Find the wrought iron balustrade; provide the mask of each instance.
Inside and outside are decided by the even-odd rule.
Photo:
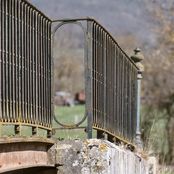
[[[51,131],[52,125],[51,95],[51,24],[51,20],[26,1],[22,0],[0,0],[0,120],[1,124],[27,125],[40,127]]]
[[[135,64],[126,54],[120,47],[115,40],[105,28],[101,26],[98,22],[93,19],[87,18],[83,18],[79,19],[66,19],[53,21],[53,23],[59,23],[55,26],[53,34],[53,39],[56,32],[61,26],[68,24],[75,24],[80,25],[84,33],[85,41],[84,45],[85,73],[85,77],[86,109],[86,113],[85,115],[88,121],[87,126],[88,138],[92,138],[92,129],[96,129],[98,133],[98,137],[101,138],[103,133],[107,133],[110,138],[110,140],[115,137],[117,139],[132,143],[135,137],[136,133],[136,125],[137,103],[137,79],[138,69]],[[77,127],[80,125],[65,126],[61,125],[65,128]]]
[[[16,131],[19,133],[18,126],[23,125],[27,125],[33,127],[33,134],[35,134],[35,128],[39,127],[48,130],[49,134],[52,130],[52,122],[54,113],[53,108],[53,64],[54,59],[51,51],[54,46],[53,42],[56,31],[63,25],[72,23],[80,26],[84,34],[85,41],[84,46],[85,86],[86,102],[85,107],[86,109],[84,118],[77,124],[69,126],[61,124],[57,119],[56,121],[64,128],[79,128],[82,122],[87,118],[86,130],[88,134],[88,138],[92,138],[92,129],[96,129],[98,138],[101,138],[103,133],[108,134],[110,140],[114,138],[127,142],[132,143],[136,135],[137,97],[137,81],[138,69],[135,64],[120,47],[115,40],[106,29],[93,19],[88,18],[76,19],[67,19],[52,21],[41,12],[24,0],[0,0],[0,124],[12,124],[16,125]]]

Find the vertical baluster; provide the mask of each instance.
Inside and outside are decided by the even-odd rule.
[[[54,95],[52,86],[53,80],[52,81],[53,73],[52,75],[53,69],[52,71],[53,67],[53,60],[51,58],[51,53],[53,48],[51,46],[51,22],[49,22],[49,30],[48,35],[49,37],[48,42],[49,40],[48,45],[48,50],[49,60],[48,60],[49,62],[48,67],[49,65],[48,71],[49,81],[48,85],[49,83],[48,87],[49,93],[49,110],[50,124],[52,123],[52,119],[54,112],[54,107],[53,103],[54,104],[52,100],[54,100],[53,96],[54,98]],[[49,90],[50,89],[52,90]]]
[[[5,53],[4,46],[4,32],[5,28],[4,23],[5,14],[4,10],[5,12],[4,5],[4,1],[1,1],[1,83],[2,81],[1,88],[1,99],[2,103],[1,101],[2,105],[1,103],[2,107],[2,118],[3,122],[5,118],[4,119],[5,113],[5,104],[4,99],[5,89],[3,88],[5,88],[4,84],[5,86],[4,81],[5,83],[4,78],[4,51]]]
[[[20,40],[19,47],[19,55],[20,53],[19,60],[20,64],[19,69],[19,87],[20,85],[19,92],[19,106],[20,118],[20,122],[23,122],[24,121],[23,114],[22,102],[24,101],[22,101],[23,95],[22,83],[23,73],[23,30],[22,23],[23,25],[22,13],[23,15],[22,4],[23,4],[22,1],[20,1],[19,6],[20,13],[19,14],[19,32],[20,30],[19,39]]]
[[[96,109],[97,109],[96,106],[96,26],[94,22],[93,26],[93,30],[94,34],[93,38],[94,36],[93,41],[93,57],[94,55],[93,60],[93,84],[94,88],[93,95],[93,101],[94,99],[93,104],[94,102],[93,108],[93,112],[97,123],[97,121],[98,121]]]
[[[114,63],[114,73],[113,71],[114,75],[113,79],[114,77],[114,83],[113,81],[114,85],[114,112],[113,110],[114,114],[114,126],[115,128],[114,133],[117,134],[118,133],[117,129],[118,131],[117,118],[117,56],[116,58],[117,53],[115,41],[113,47],[114,45],[114,57],[113,55]]]
[[[118,53],[118,117],[119,131],[121,136],[121,120],[122,122],[121,117],[121,77],[122,79],[121,74],[121,54],[118,47],[117,45]]]
[[[38,28],[39,22],[39,13],[37,12],[35,12],[35,122],[36,124],[40,123],[38,121],[38,66],[39,48],[38,46],[39,42],[39,26]]]
[[[37,39],[36,47],[37,45],[36,50],[37,50],[36,59],[36,95],[37,93],[36,98],[36,123],[39,124],[39,66],[40,50],[40,15],[41,14],[37,13],[37,34],[36,41]]]
[[[103,77],[103,39],[102,28],[100,25],[100,70],[99,74],[100,80],[100,109],[101,115],[100,113],[101,117],[100,115],[102,122],[102,127],[104,126],[103,122],[104,120],[103,105],[103,86],[104,82]]]
[[[32,65],[31,63],[32,59],[31,61],[32,57],[32,10],[29,6],[29,44],[28,42],[29,50],[28,65],[28,106],[29,114],[28,112],[29,116],[28,114],[29,119],[29,123],[32,123],[33,119],[32,121],[32,100],[31,102],[32,96],[31,97],[32,93],[32,89],[31,76],[31,67],[32,69],[31,65]]]
[[[35,124],[35,79],[34,81],[35,75],[35,47],[36,49],[35,44],[35,11],[36,10],[32,9],[32,31],[31,29],[32,35],[32,46],[31,44],[32,52],[32,56],[31,67],[32,65],[31,70],[31,79],[32,85],[31,84],[32,91],[32,95],[31,93],[32,99],[31,97],[32,109],[32,123]]]
[[[27,7],[26,3],[23,3],[23,81],[22,79],[23,87],[23,116],[26,124],[27,122],[28,124],[27,113],[27,99],[26,101],[27,97],[26,92],[27,91],[26,80],[26,73],[27,69],[25,68],[27,68],[26,64],[27,54],[27,50],[26,52],[27,48],[26,40],[27,38],[27,31],[26,33],[27,27],[26,19],[27,17]]]
[[[20,70],[21,66],[21,58],[20,45],[21,41],[20,34],[21,36],[20,25],[20,1],[17,1],[17,73],[16,71],[17,75],[17,121],[20,122],[21,122],[21,106],[20,108],[21,100],[20,102],[21,94],[21,90],[20,92],[21,88],[20,84],[21,82]]]
[[[9,83],[8,92],[8,99],[9,115],[9,120],[11,123],[12,119],[12,96],[11,98],[12,91],[11,93],[12,89],[12,83],[11,85],[12,79],[11,81],[12,77],[11,75],[12,65],[12,41],[11,37],[12,35],[11,31],[12,33],[11,27],[12,29],[11,23],[12,25],[12,11],[11,7],[12,9],[12,3],[11,5],[12,1],[10,0],[9,0],[8,5],[8,42],[7,40],[8,44],[8,79]]]
[[[47,75],[48,69],[48,65],[47,67],[49,57],[48,56],[48,20],[46,20],[45,33],[45,41],[46,39],[45,44],[45,111],[46,121],[45,125],[47,126],[49,125],[49,121],[48,108],[48,91],[49,93],[47,86],[48,82],[47,84],[48,77]]]
[[[41,40],[42,42],[42,31],[41,33],[42,29],[42,16],[40,15],[39,30],[39,53],[40,53],[38,57],[38,97],[39,95],[38,100],[38,115],[39,125],[41,122],[41,61],[42,51],[42,47],[41,42],[42,44]]]
[[[42,92],[43,98],[43,125],[45,125],[47,118],[46,119],[45,104],[46,97],[45,94],[46,94],[45,91],[45,86],[46,88],[45,84],[45,80],[46,76],[45,78],[45,72],[46,68],[45,67],[46,53],[46,19],[44,19],[43,28],[43,87],[42,85],[43,89],[43,94]]]
[[[8,100],[7,98],[8,92],[8,88],[7,73],[7,60],[8,62],[7,57],[7,1],[5,1],[4,4],[4,84],[5,82],[4,87],[4,92],[5,96],[4,94],[5,109],[5,123],[8,119],[8,110],[7,112],[8,108],[7,101]]]
[[[0,1],[0,122],[2,122],[2,115],[3,117],[2,110],[3,107],[2,102],[2,63],[3,65],[2,58],[2,32],[3,28],[2,27],[2,21],[3,13],[2,9],[3,11],[2,6],[2,1]]]
[[[26,23],[26,58],[25,62],[26,62],[25,66],[26,66],[25,82],[26,96],[26,109],[27,123],[31,123],[30,115],[30,111],[29,96],[29,76],[30,60],[29,62],[30,58],[30,8],[27,4],[27,8]]]
[[[35,64],[34,55],[35,44],[34,41],[34,22],[35,20],[34,15],[34,11],[35,10],[31,9],[31,57],[30,61],[31,59],[30,64],[31,68],[30,69],[30,90],[31,88],[30,93],[31,91],[30,96],[31,112],[31,116],[32,124],[36,123],[35,122],[34,107],[34,62]]]
[[[44,20],[42,16],[41,21],[42,21],[41,26],[41,50],[40,65],[40,82],[41,80],[40,87],[41,92],[40,90],[41,104],[40,102],[41,108],[41,118],[40,122],[42,125],[43,121],[43,78],[42,80],[43,76],[43,50],[44,52],[43,47],[43,20]]]

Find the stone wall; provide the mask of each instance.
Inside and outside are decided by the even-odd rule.
[[[52,163],[56,165],[58,170],[58,174],[148,174],[148,165],[146,160],[140,154],[131,152],[131,151],[124,148],[116,145],[105,140],[92,139],[90,140],[76,140],[60,141],[55,144],[49,151],[49,157]]]

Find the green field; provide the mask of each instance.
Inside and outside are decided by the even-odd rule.
[[[85,112],[85,105],[77,105],[72,107],[60,106],[56,106],[55,109],[55,115],[59,122],[61,122],[63,124],[69,125],[76,124],[80,121],[81,121],[84,116]],[[55,134],[54,137],[59,138],[73,139],[76,138],[86,138],[86,134],[84,130],[85,129],[64,129],[62,130],[58,129]],[[53,123],[53,127],[55,128],[61,128],[60,124],[59,126],[54,120]],[[82,126],[86,126],[87,120],[86,120],[80,125]]]
[[[62,123],[67,125],[71,125],[78,122],[84,117],[85,111],[85,105],[77,105],[72,107],[62,106],[55,106],[55,115],[58,121]],[[57,130],[55,133],[54,137],[59,138],[73,139],[76,138],[86,138],[86,134],[84,130],[85,129],[64,129],[62,130]],[[11,137],[15,136],[14,127],[14,125],[1,125],[0,128],[0,135],[4,137]],[[32,136],[32,128],[29,126],[21,126],[21,136]],[[47,136],[47,131],[46,131],[43,129],[38,129],[38,136],[45,137]],[[53,127],[56,128],[61,128],[60,124],[59,126],[53,119]],[[85,120],[81,125],[82,127],[86,126],[87,120]]]

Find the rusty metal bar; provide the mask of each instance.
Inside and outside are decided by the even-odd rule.
[[[2,26],[3,28],[2,23],[2,18],[3,14],[2,9],[2,1],[0,1],[0,73],[1,75],[2,73],[2,63],[3,65],[2,60]],[[2,90],[1,92],[2,88],[2,83],[0,83],[0,121],[2,121],[3,112],[2,111],[2,97],[1,99],[2,95]],[[0,80],[1,82],[2,78],[0,74]]]

